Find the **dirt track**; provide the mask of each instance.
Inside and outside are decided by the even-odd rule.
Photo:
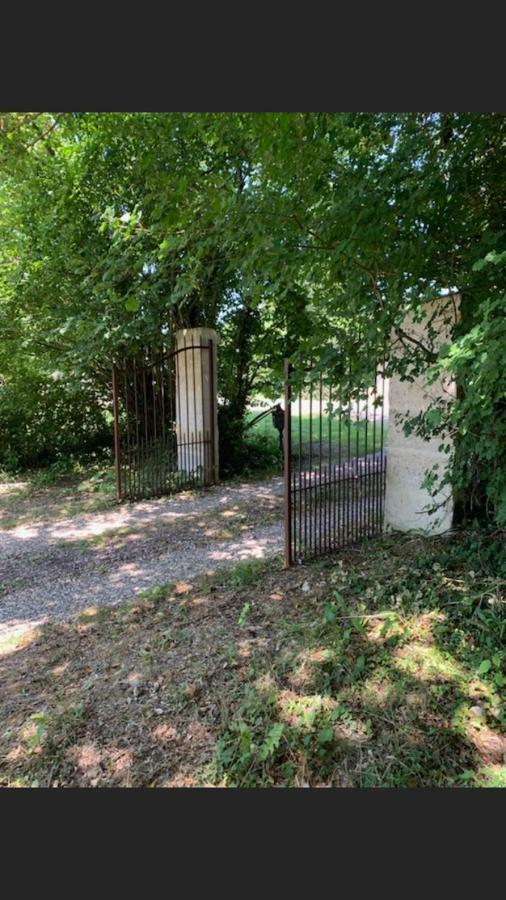
[[[105,511],[64,518],[43,519],[0,532],[0,640],[45,622],[67,620],[89,606],[104,604],[116,604],[157,585],[177,581],[188,581],[194,576],[246,560],[274,555],[282,550],[282,479],[276,478],[261,482],[222,485],[208,489],[200,494],[184,495],[116,507]]]

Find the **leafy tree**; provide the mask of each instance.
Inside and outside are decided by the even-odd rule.
[[[90,380],[99,404],[107,397],[110,359],[182,325],[216,326],[222,334],[220,381],[223,434],[233,432],[241,445],[243,412],[253,392],[279,395],[284,355],[296,360],[311,355],[325,368],[342,376],[350,365],[354,384],[365,383],[392,330],[400,337],[402,351],[389,359],[389,369],[409,378],[422,370],[434,378],[438,366],[447,365],[459,381],[457,402],[406,426],[456,438],[452,475],[464,511],[505,522],[504,377],[500,361],[504,352],[504,115],[491,113],[53,114],[0,114],[2,264],[0,318],[4,339],[0,354],[0,372],[11,384],[22,370],[21,361],[30,358],[47,373],[62,369],[69,384]],[[445,351],[437,359],[429,346],[415,345],[401,329],[406,313],[421,314],[425,303],[453,289],[462,294],[461,321]]]
[[[278,249],[272,281],[300,284],[310,300],[312,328],[303,350],[311,348],[324,366],[342,367],[343,359],[350,358],[357,383],[392,331],[400,338],[404,351],[389,360],[389,372],[397,371],[407,378],[448,365],[458,381],[458,399],[443,410],[429,411],[423,422],[409,423],[424,433],[435,430],[443,440],[450,432],[456,441],[451,477],[460,496],[460,510],[504,523],[506,473],[504,433],[505,381],[500,359],[504,356],[504,296],[505,176],[504,157],[506,130],[503,114],[426,113],[422,114],[297,114],[261,122],[265,134],[275,123],[278,140],[264,138],[262,160],[263,190],[261,220],[270,222],[270,232]],[[461,293],[461,320],[443,354],[436,360],[430,346],[415,345],[401,327],[407,313],[421,314],[425,303],[453,289]]]

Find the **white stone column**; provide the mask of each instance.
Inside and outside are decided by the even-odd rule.
[[[443,474],[448,464],[448,455],[438,449],[440,445],[451,443],[450,438],[438,436],[426,440],[414,434],[404,435],[402,420],[398,421],[398,414],[416,415],[427,408],[435,399],[442,399],[448,402],[455,396],[456,385],[447,375],[429,386],[423,375],[416,378],[414,382],[403,381],[396,375],[389,380],[389,425],[384,530],[410,531],[415,530],[433,534],[443,533],[452,527],[453,499],[450,487],[446,486],[436,497],[432,497],[422,485],[426,472],[437,463],[439,476]],[[408,317],[401,328],[404,332],[436,352],[443,343],[449,339],[451,328],[457,318],[460,296],[453,294],[427,305],[422,322],[414,322],[412,317]],[[429,322],[438,335],[431,343],[427,329]],[[430,514],[425,507],[437,504],[439,508]],[[392,350],[397,350],[400,341],[397,336],[393,341]],[[404,344],[409,348],[410,342],[404,338]]]
[[[219,337],[213,329],[201,327],[176,331],[176,429],[178,448],[178,470],[204,478],[205,483],[214,483],[218,481],[219,464],[218,453],[217,388],[217,349]]]

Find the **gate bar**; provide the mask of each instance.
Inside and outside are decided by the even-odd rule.
[[[285,358],[284,367],[285,386],[284,395],[285,406],[284,435],[284,492],[285,496],[284,509],[285,553],[285,568],[289,568],[293,562],[291,531],[292,527],[291,512],[291,502],[292,498],[291,483],[291,387],[289,381],[291,370],[290,362]]]
[[[116,495],[116,500],[120,501],[122,497],[121,474],[121,455],[120,432],[118,406],[118,400],[116,374],[116,367],[113,365],[112,372],[113,413],[114,423],[114,436],[115,458]]]
[[[217,398],[215,394],[214,373],[214,350],[213,341],[210,337],[208,344],[209,381],[211,421],[210,421],[211,459],[211,484],[217,484],[217,477],[216,439],[215,423],[216,409]],[[202,355],[201,357],[201,367],[202,365]]]

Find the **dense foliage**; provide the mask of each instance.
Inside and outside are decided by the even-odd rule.
[[[283,357],[310,354],[342,374],[345,360],[351,360],[353,381],[364,381],[393,328],[402,339],[403,352],[389,362],[406,377],[444,364],[459,378],[459,398],[452,406],[433,410],[413,427],[456,435],[455,487],[466,494],[463,509],[506,522],[504,326],[504,175],[505,116],[464,113],[369,114],[305,113],[272,114],[4,114],[1,121],[0,237],[2,241],[0,323],[3,338],[0,350],[0,423],[9,434],[9,451],[0,450],[0,460],[28,461],[5,413],[22,393],[26,369],[33,367],[32,385],[60,371],[60,381],[79,396],[83,380],[95,393],[94,415],[107,397],[110,360],[130,346],[182,325],[210,325],[221,330],[220,393],[222,429],[244,449],[243,413],[253,394],[279,396]],[[437,360],[431,347],[414,346],[402,331],[404,315],[449,290],[461,293],[462,323]],[[70,435],[73,412],[69,403],[69,423],[56,426]]]
[[[504,603],[505,560],[502,539],[479,530],[461,533],[456,540],[382,539],[314,575],[325,586],[319,599],[314,582],[300,604],[295,620],[289,619],[284,600],[285,640],[279,640],[267,666],[252,665],[236,694],[232,713],[225,719],[208,777],[214,784],[233,787],[302,786],[395,787],[505,786],[504,743],[505,632]],[[242,588],[247,586],[249,599],[238,622],[261,628],[265,621],[260,602],[255,603],[251,582],[260,578],[243,570]]]

